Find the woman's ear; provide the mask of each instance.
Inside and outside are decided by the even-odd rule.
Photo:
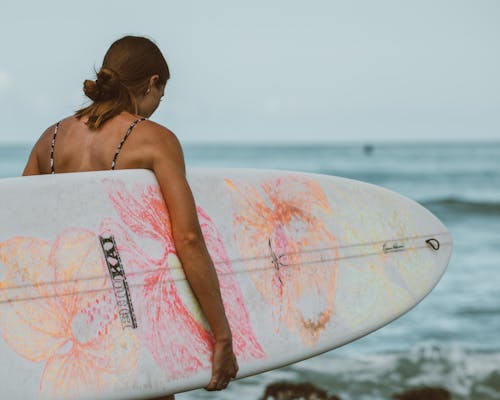
[[[156,87],[158,84],[159,79],[159,75],[158,74],[154,74],[156,75],[151,76],[149,82],[149,88]]]

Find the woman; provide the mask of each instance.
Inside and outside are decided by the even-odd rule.
[[[201,232],[193,197],[185,175],[185,167],[182,149],[177,137],[168,129],[147,119],[153,114],[160,102],[170,75],[167,63],[158,47],[147,38],[126,36],[113,43],[105,55],[102,66],[95,81],[85,80],[84,92],[94,102],[73,115],[48,128],[34,146],[24,171],[24,175],[140,168],[153,171],[159,183],[170,216],[174,243],[189,283],[201,305],[215,338],[212,363],[212,376],[206,390],[220,390],[226,388],[230,380],[236,376],[238,368],[232,345],[232,337],[222,302],[216,273]]]

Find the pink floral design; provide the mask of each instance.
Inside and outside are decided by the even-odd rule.
[[[109,197],[123,225],[111,219],[105,220],[100,228],[102,233],[113,233],[130,282],[132,297],[137,316],[139,334],[157,363],[168,377],[177,377],[203,369],[210,369],[213,341],[212,336],[203,318],[190,303],[187,289],[180,264],[177,257],[170,228],[170,219],[162,196],[158,186],[137,184],[130,191],[122,181],[106,179],[104,183]],[[238,283],[234,275],[225,249],[216,227],[208,215],[198,206],[198,215],[203,234],[217,271],[226,312],[232,330],[235,353],[239,359],[257,359],[266,356],[253,331]],[[150,252],[144,252],[136,243],[136,239],[149,244]],[[183,298],[179,294],[180,290],[185,292]]]

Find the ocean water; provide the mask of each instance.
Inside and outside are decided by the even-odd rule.
[[[375,144],[371,150],[360,144],[284,145],[184,145],[187,166],[273,168],[330,174],[373,183],[398,192],[419,202],[439,217],[450,230],[454,240],[454,251],[447,271],[438,285],[416,308],[382,329],[343,347],[299,363],[234,382],[223,392],[190,391],[176,396],[180,400],[209,399],[258,399],[267,384],[280,380],[310,382],[347,400],[388,400],[393,393],[419,386],[441,386],[451,391],[454,399],[488,400],[500,398],[500,142],[494,143],[451,143]],[[20,175],[29,153],[29,147],[21,145],[0,146],[0,178]]]

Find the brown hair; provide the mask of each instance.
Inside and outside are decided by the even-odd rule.
[[[74,115],[79,119],[84,116],[88,115],[87,125],[93,130],[97,129],[108,120],[124,111],[133,112],[134,98],[143,93],[147,90],[150,77],[154,75],[160,76],[157,82],[158,87],[165,85],[170,76],[168,65],[157,45],[147,38],[132,36],[125,36],[112,44],[105,55],[101,69],[97,73],[97,80],[85,80],[83,90],[86,96],[92,100],[92,104],[77,111]]]

